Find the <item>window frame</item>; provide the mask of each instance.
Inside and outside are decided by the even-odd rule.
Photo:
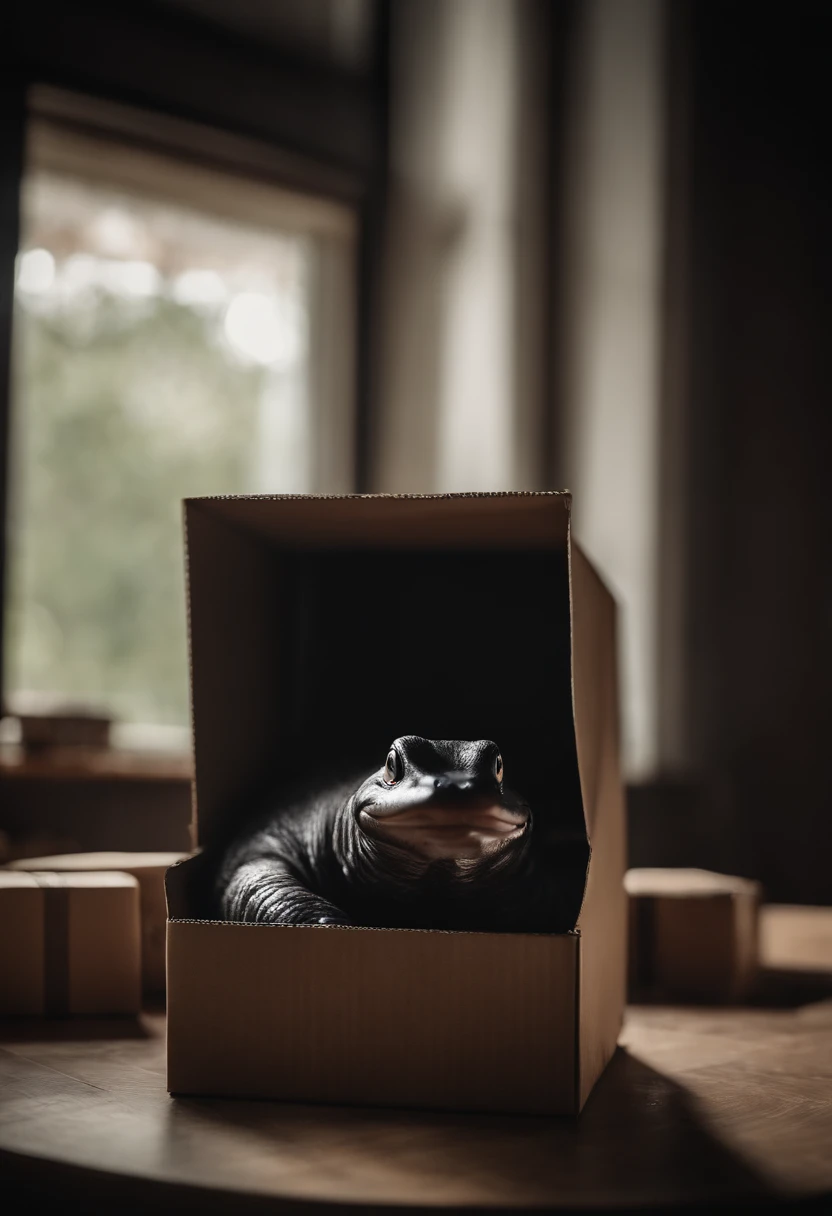
[[[230,33],[179,11],[133,2],[112,6],[81,0],[69,10],[48,11],[41,0],[17,8],[8,69],[0,86],[0,696],[0,717],[4,711],[3,622],[6,594],[12,330],[15,263],[20,235],[20,190],[25,168],[26,129],[31,116],[79,132],[104,136],[218,170],[352,206],[356,219],[353,483],[358,492],[367,489],[368,437],[377,383],[374,332],[377,317],[385,194],[389,0],[373,0],[372,60],[366,73],[359,75]]]

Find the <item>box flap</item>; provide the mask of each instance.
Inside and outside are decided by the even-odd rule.
[[[210,840],[214,818],[229,813],[234,801],[247,792],[240,775],[258,773],[280,737],[279,703],[272,686],[280,677],[278,662],[278,630],[280,603],[277,571],[261,538],[234,525],[191,501],[185,506],[188,620],[195,776],[193,784],[192,841],[194,847],[206,834]]]
[[[371,494],[363,495],[258,495],[187,499],[186,510],[196,509],[254,533],[284,548],[474,548],[565,548],[571,499],[567,492],[504,492],[488,493],[416,495]]]
[[[614,599],[574,540],[570,546],[570,579],[572,606],[572,649],[574,712],[582,794],[591,851],[586,891],[578,922],[582,933],[580,993],[580,1106],[615,1050],[621,1025],[626,994],[627,906],[623,880],[626,863],[625,808],[620,766],[616,647],[616,609]]]

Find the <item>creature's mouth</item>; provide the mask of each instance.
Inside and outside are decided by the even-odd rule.
[[[361,814],[373,834],[399,844],[431,859],[452,857],[461,858],[477,858],[524,834],[529,817],[508,810],[499,804],[475,804],[469,806],[459,805],[443,806],[439,805],[421,806],[382,816],[375,816],[367,810]]]

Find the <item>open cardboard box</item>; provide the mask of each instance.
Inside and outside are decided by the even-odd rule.
[[[624,810],[619,768],[614,601],[570,534],[570,496],[564,492],[417,496],[195,498],[185,503],[195,768],[193,828],[199,854],[168,870],[168,1087],[174,1093],[519,1113],[578,1113],[616,1047],[625,996],[627,916],[624,889]],[[408,732],[436,738],[493,738],[503,751],[508,781],[527,796],[537,820],[558,834],[575,909],[576,930],[562,935],[474,933],[238,924],[212,920],[211,873],[218,852],[261,793],[314,769],[321,755],[353,767],[358,754],[381,766],[391,739]]]

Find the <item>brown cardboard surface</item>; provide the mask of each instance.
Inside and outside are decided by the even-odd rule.
[[[20,917],[9,922],[12,945],[2,947],[10,969],[2,973],[2,1012],[57,1015],[136,1014],[141,1008],[140,931],[138,883],[131,875],[110,872],[72,873],[0,871],[0,900],[4,906],[11,900],[10,912]]]
[[[740,999],[748,993],[756,977],[758,956],[757,941],[758,911],[761,891],[758,883],[743,878],[694,869],[642,869],[628,871],[625,882],[630,901],[630,980],[633,993],[641,998],[730,1001]]]
[[[90,875],[61,875],[69,883],[79,877],[85,881],[70,888],[69,921],[69,1008],[73,1014],[137,1014],[141,1008],[141,930],[138,883],[131,875],[98,873]]]
[[[44,1001],[44,903],[42,890],[33,878],[0,870],[0,916],[4,929],[0,936],[0,1015],[18,1015],[42,1012]]]
[[[366,738],[381,755],[396,734],[497,739],[539,816],[555,799],[564,846],[577,858],[575,916],[584,890],[587,827],[593,850],[578,936],[471,934],[238,925],[199,920],[204,857],[191,858],[168,872],[168,1086],[176,1092],[518,1112],[576,1113],[614,1049],[623,1007],[625,961],[624,828],[618,757],[613,603],[587,561],[575,548],[567,571],[569,495],[550,494],[397,497],[200,499],[185,502],[195,758],[194,836],[210,850],[239,822],[252,790],[268,788],[322,740],[341,740],[349,756]],[[372,676],[381,677],[390,619],[409,650],[412,672],[384,680],[380,697]],[[455,646],[477,661],[453,664]]]
[[[140,892],[142,949],[142,980],[145,993],[163,993],[165,986],[165,954],[166,910],[164,876],[168,867],[184,858],[186,854],[165,852],[161,853],[147,852],[137,853],[109,852],[72,853],[20,859],[9,863],[9,869],[24,871],[76,872],[81,871],[119,871],[132,875],[138,881]]]
[[[575,1108],[575,982],[579,941],[577,936],[500,935],[252,925],[183,921],[169,925],[168,1035],[176,1050],[170,1054],[168,1084],[172,1092],[278,1098],[292,1100],[532,1113],[573,1113]]]
[[[268,765],[280,732],[279,704],[272,691],[280,676],[277,624],[280,618],[279,571],[259,537],[232,526],[220,515],[206,511],[200,502],[185,505],[187,553],[188,612],[194,739],[194,764],[192,837],[194,846],[210,836],[215,822],[228,816],[244,788],[247,774],[262,772]]]
[[[625,809],[620,775],[615,603],[577,544],[571,542],[570,573],[572,604],[572,658],[576,737],[584,805],[591,851],[586,891],[578,923],[582,936],[579,1013],[580,1023],[580,1106],[584,1103],[598,1077],[616,1049],[626,997],[627,906],[623,883],[625,867]]]

